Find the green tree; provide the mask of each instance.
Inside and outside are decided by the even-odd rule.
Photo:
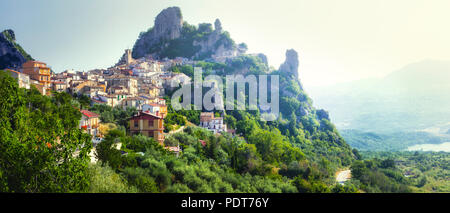
[[[93,193],[128,193],[139,192],[136,188],[128,185],[126,180],[125,180],[118,174],[108,166],[102,166],[98,164],[90,164],[89,166],[90,178],[89,183],[90,181],[90,187],[88,192]]]
[[[19,88],[15,80],[2,72],[0,72],[0,124],[0,169],[0,191],[5,192],[80,192],[88,190],[89,184],[88,162],[90,161],[88,154],[92,146],[89,135],[81,132],[77,127],[81,114],[71,106],[72,101],[65,94],[56,94],[54,98],[43,96],[35,89],[27,90]]]
[[[125,133],[119,130],[115,129],[114,130],[110,130],[103,141],[99,143],[96,147],[96,152],[95,154],[97,158],[101,161],[103,166],[108,165],[112,168],[114,169],[118,169],[121,165],[123,161],[120,150],[116,149],[116,145],[121,142],[121,137],[124,137]]]

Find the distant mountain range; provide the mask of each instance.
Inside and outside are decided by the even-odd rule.
[[[450,61],[438,61],[429,60],[411,64],[380,79],[368,79],[339,84],[332,86],[311,88],[308,92],[313,97],[316,106],[329,110],[331,119],[340,130],[355,130],[359,132],[368,132],[386,135],[409,132],[424,132],[436,136],[447,137],[450,130]],[[352,145],[352,141],[347,137],[347,141]]]

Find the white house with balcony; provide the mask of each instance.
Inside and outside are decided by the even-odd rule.
[[[227,131],[226,123],[225,125],[223,117],[214,117],[214,114],[211,112],[202,112],[200,115],[200,127],[206,128],[214,133],[218,133],[225,132]]]

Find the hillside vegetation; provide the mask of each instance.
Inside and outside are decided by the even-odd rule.
[[[450,192],[450,174],[449,170],[450,162],[450,154],[445,152],[362,152],[364,159],[378,159],[371,162],[384,162],[384,166],[380,167],[385,167],[389,166],[391,171],[387,170],[383,168],[383,171],[390,171],[384,174],[389,177],[391,184],[403,184],[409,186],[409,191],[423,193]],[[367,191],[370,192],[371,188]]]
[[[88,154],[92,145],[89,135],[82,132],[77,126],[82,114],[72,105],[71,96],[66,93],[55,93],[53,97],[42,96],[36,88],[29,90],[19,88],[15,80],[4,72],[0,71],[0,172],[0,192],[85,192],[90,183],[89,178],[88,165],[89,159]]]

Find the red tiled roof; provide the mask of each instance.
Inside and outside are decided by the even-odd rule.
[[[30,60],[26,62],[31,62],[35,63],[44,64],[46,65],[46,63],[39,61],[34,60]]]
[[[162,117],[151,113],[147,111],[143,111],[140,113],[145,114],[159,119],[162,119]],[[139,117],[140,116],[139,112],[138,115],[132,117]]]
[[[9,69],[5,69],[6,71],[13,72],[17,74],[19,74],[27,76],[29,75],[15,70]]]
[[[10,69],[5,69],[5,70],[16,73],[20,73],[20,72]]]
[[[95,113],[91,112],[87,110],[81,110],[81,113],[88,117],[89,118],[95,117],[99,117],[99,115]]]

